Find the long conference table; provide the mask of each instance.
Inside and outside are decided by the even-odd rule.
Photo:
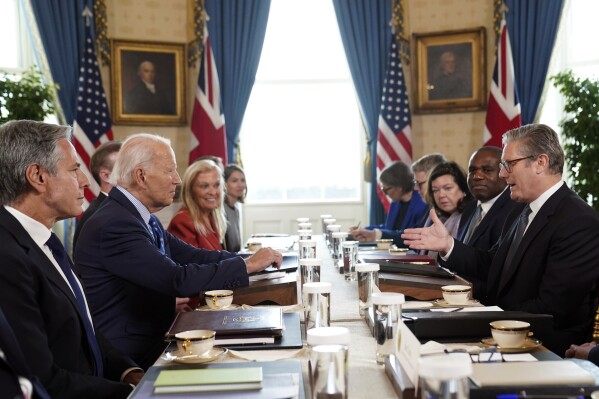
[[[321,271],[321,281],[330,282],[333,286],[331,296],[331,325],[348,328],[351,335],[349,354],[349,397],[356,398],[374,397],[379,398],[393,398],[398,397],[391,381],[386,374],[384,366],[376,363],[376,342],[365,319],[358,314],[358,290],[356,281],[346,281],[343,274],[340,274],[321,236],[315,236],[317,240],[317,257],[323,260]],[[240,305],[255,305],[265,301],[275,302],[280,305],[292,305],[298,303],[297,272],[291,272],[281,278],[269,280],[253,281],[249,286],[235,290],[234,303]],[[456,276],[455,280],[399,275],[388,273],[380,273],[381,291],[397,291],[418,299],[432,299],[441,297],[440,287],[447,284],[468,283]],[[284,352],[279,359],[294,358],[301,360],[305,398],[310,397],[308,366],[309,351],[303,350],[275,351]],[[277,358],[277,354],[273,355],[273,351],[262,351],[243,352],[246,360],[266,361]],[[220,363],[243,362],[244,360],[230,354],[216,361]],[[159,359],[155,365],[165,365],[164,360]],[[403,396],[409,398],[409,394]]]

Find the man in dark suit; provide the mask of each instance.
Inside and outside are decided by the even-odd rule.
[[[149,114],[172,115],[176,113],[173,104],[175,98],[169,99],[167,93],[160,86],[156,84],[156,73],[154,63],[146,60],[140,63],[138,70],[139,81],[133,88],[128,91],[125,97],[123,107],[123,112],[127,114]]]
[[[280,268],[282,254],[269,248],[263,248],[245,260],[235,254],[224,251],[210,251],[193,247],[166,232],[153,213],[172,203],[176,186],[182,182],[177,172],[175,157],[169,141],[159,136],[141,133],[130,137],[124,142],[118,155],[111,177],[114,187],[102,206],[90,219],[81,234],[75,252],[76,267],[83,281],[97,328],[119,349],[145,368],[153,364],[165,348],[164,336],[175,316],[175,298],[193,296],[204,290],[241,287],[249,284],[248,274],[261,270],[273,264]]]
[[[543,343],[555,353],[563,354],[570,344],[589,340],[597,302],[597,290],[599,278],[599,216],[591,207],[567,187],[562,180],[564,155],[556,133],[544,124],[525,126],[506,132],[503,138],[504,145],[500,176],[505,179],[510,189],[512,199],[520,203],[508,217],[499,241],[491,250],[485,251],[470,247],[450,237],[441,222],[433,214],[434,224],[429,228],[407,230],[403,237],[413,249],[434,249],[440,251],[451,267],[464,273],[472,273],[487,279],[487,293],[483,303],[487,305],[498,305],[504,309],[554,315],[554,331]]]
[[[90,204],[79,219],[77,223],[73,238],[73,247],[75,247],[79,235],[82,228],[87,221],[95,212],[106,198],[112,186],[109,181],[109,178],[115,162],[117,154],[123,144],[119,141],[111,141],[104,143],[97,148],[90,160],[90,171],[92,176],[99,186],[100,192],[96,198],[92,200]]]
[[[460,224],[466,226],[458,239],[466,244],[487,251],[499,240],[506,216],[513,210],[517,203],[510,198],[510,191],[506,189],[506,181],[499,177],[501,156],[502,150],[497,147],[486,146],[480,148],[474,152],[469,161],[467,182],[470,191],[477,201],[470,202],[464,210]],[[473,275],[463,275],[466,279],[473,283],[473,297],[477,299],[484,298],[486,287],[486,281]]]
[[[13,331],[5,317],[0,306],[0,397],[5,398],[31,398],[50,399],[50,397],[45,389],[36,376],[32,374],[20,346],[15,337]]]
[[[133,361],[124,357],[94,331],[81,287],[70,267],[70,263],[62,245],[50,229],[57,221],[82,213],[83,191],[89,182],[80,168],[77,154],[71,142],[72,128],[29,121],[12,121],[0,126],[0,243],[0,306],[12,328],[32,372],[41,382],[53,398],[125,398],[132,390],[129,384],[138,382],[143,374]]]

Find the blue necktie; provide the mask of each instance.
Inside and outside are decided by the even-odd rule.
[[[50,249],[57,263],[60,267],[68,281],[72,289],[81,314],[88,342],[94,358],[96,375],[103,378],[103,363],[99,347],[93,330],[91,321],[88,316],[87,309],[85,305],[84,296],[80,288],[72,271],[70,262],[62,244],[56,235],[52,233],[46,244]]]
[[[154,215],[150,216],[149,224],[153,232],[155,245],[157,246],[162,254],[165,254],[165,249],[163,232],[157,217]]]

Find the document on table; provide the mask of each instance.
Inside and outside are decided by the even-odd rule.
[[[249,277],[249,281],[255,281],[271,279],[275,279],[285,277],[286,273],[283,271],[279,272],[270,273],[254,275]]]

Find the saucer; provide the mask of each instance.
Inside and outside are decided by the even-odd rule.
[[[477,300],[468,300],[466,303],[462,304],[450,304],[444,299],[435,299],[434,304],[440,307],[451,308],[472,307],[479,307],[484,306]]]
[[[532,351],[532,350],[541,346],[542,342],[537,339],[529,337],[524,343],[521,347],[509,348],[503,348],[497,345],[496,341],[491,337],[481,339],[481,343],[486,346],[496,346],[499,351],[503,353],[523,353]]]
[[[228,352],[228,348],[214,347],[206,354],[201,356],[197,355],[186,355],[180,352],[178,349],[171,352],[166,352],[163,358],[166,360],[186,364],[193,364],[206,363],[215,360]]]
[[[427,309],[433,307],[433,303],[431,302],[419,301],[406,301],[402,306],[402,311],[404,310],[423,309]]]

